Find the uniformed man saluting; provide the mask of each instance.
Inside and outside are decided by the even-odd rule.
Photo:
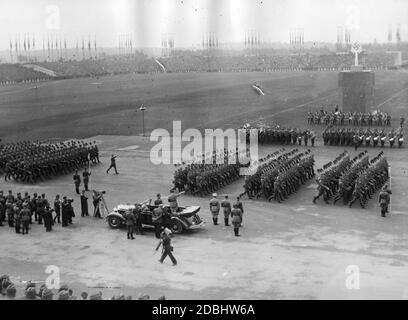
[[[170,208],[173,213],[177,212],[178,205],[177,198],[186,192],[184,191],[176,194],[174,190],[170,190],[171,194],[168,196],[168,200]]]

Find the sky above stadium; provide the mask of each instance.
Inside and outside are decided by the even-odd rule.
[[[204,32],[215,32],[221,42],[235,42],[244,41],[245,33],[251,30],[259,33],[262,40],[276,42],[289,42],[289,33],[291,29],[300,28],[304,29],[305,41],[337,42],[337,28],[347,26],[352,29],[352,41],[372,42],[375,38],[378,42],[387,42],[389,24],[393,25],[393,36],[395,40],[396,26],[401,23],[401,36],[403,41],[408,41],[408,0],[402,0],[184,0],[0,0],[0,50],[9,49],[9,37],[22,36],[26,33],[35,34],[38,43],[48,36],[58,34],[67,39],[68,46],[74,47],[76,39],[97,37],[98,46],[109,47],[117,46],[120,35],[128,34],[133,36],[135,45],[143,47],[160,47],[162,35],[168,33],[173,34],[177,47],[190,47],[200,44]]]

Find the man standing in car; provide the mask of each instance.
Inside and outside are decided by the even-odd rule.
[[[158,206],[163,203],[162,199],[161,198],[161,194],[159,194],[161,193],[157,194],[157,198],[154,202],[154,205],[157,206]]]

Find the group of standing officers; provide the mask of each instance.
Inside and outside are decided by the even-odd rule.
[[[0,144],[0,173],[5,173],[5,181],[12,179],[26,183],[34,183],[39,181],[43,181],[57,175],[67,174],[81,167],[87,166],[91,163],[99,163],[99,151],[96,142],[86,142],[78,140],[72,140],[72,141],[56,143],[50,143],[35,141],[25,141],[14,143]]]
[[[7,220],[8,226],[15,228],[16,233],[29,234],[30,225],[37,221],[39,225],[44,225],[47,232],[52,231],[52,226],[56,223],[62,223],[62,227],[66,227],[70,224],[72,224],[72,218],[75,217],[74,210],[72,206],[73,200],[64,196],[62,200],[61,200],[59,195],[57,195],[52,206],[46,197],[44,193],[41,195],[34,193],[32,197],[26,192],[23,197],[20,192],[15,196],[11,190],[9,190],[6,196],[3,191],[0,191],[0,227]],[[52,215],[55,211],[55,216]]]
[[[316,138],[316,133],[312,130],[301,129],[295,128],[286,128],[278,126],[257,125],[253,126],[247,124],[243,128],[247,130],[247,135],[251,134],[250,133],[250,129],[256,129],[258,132],[258,142],[262,145],[266,144],[281,145],[295,145],[302,146],[300,145],[308,146],[310,140],[310,146],[314,147]]]
[[[224,218],[224,222],[225,226],[229,226],[229,219],[231,216],[231,222],[233,226],[235,236],[240,236],[239,231],[240,227],[242,227],[244,208],[239,196],[237,197],[236,202],[231,205],[228,195],[225,195],[223,200],[220,202],[217,197],[217,193],[214,193],[209,203],[209,207],[212,217],[214,225],[218,225],[218,216],[220,212],[221,208],[222,208]]]

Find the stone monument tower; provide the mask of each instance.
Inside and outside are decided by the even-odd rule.
[[[352,47],[351,51],[355,56],[355,64],[351,67],[350,71],[342,71],[339,75],[339,103],[340,109],[344,112],[369,112],[372,107],[374,107],[375,100],[374,99],[375,75],[373,71],[369,70],[364,70],[362,66],[359,65],[359,55],[363,51],[360,44],[356,43]]]

